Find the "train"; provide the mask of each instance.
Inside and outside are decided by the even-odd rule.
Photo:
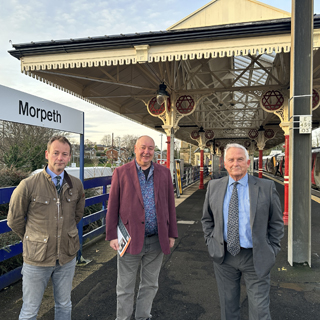
[[[285,168],[285,153],[284,153],[279,150],[272,150],[269,156],[263,156],[263,164],[262,168],[264,172],[267,172],[276,176],[277,175],[282,177],[284,176]],[[254,170],[258,170],[259,168],[259,157],[255,157],[257,158],[254,158]]]
[[[311,177],[311,181],[312,185],[317,186],[318,189],[320,189],[320,148],[314,148],[312,151],[312,162]]]
[[[269,156],[263,156],[263,171],[275,175],[279,176],[284,177],[285,167],[285,154],[280,151],[273,150]],[[320,148],[313,148],[312,151],[311,174],[311,179],[312,187],[315,188],[320,189]],[[259,159],[257,156],[254,160],[254,169],[257,170],[259,169]]]

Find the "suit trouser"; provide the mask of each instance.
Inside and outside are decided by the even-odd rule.
[[[252,249],[241,249],[240,253],[234,257],[230,253],[226,251],[224,260],[222,264],[214,263],[215,274],[219,293],[221,309],[221,320],[240,320],[240,285],[241,275],[243,275],[246,287],[248,297],[249,311],[249,320],[269,320],[271,319],[269,307],[270,301],[269,297],[270,287],[270,273],[266,276],[262,278],[258,278],[254,269],[253,260]]]
[[[140,265],[140,283],[136,303],[135,320],[145,320],[151,317],[151,309],[154,298],[158,290],[158,280],[163,258],[163,253],[157,235],[150,237],[146,237],[144,243],[142,250],[138,255],[132,255],[126,252],[121,258],[118,253],[117,260],[117,268],[118,272],[117,281],[117,316],[116,320],[130,320],[133,312],[134,294],[137,272]]]

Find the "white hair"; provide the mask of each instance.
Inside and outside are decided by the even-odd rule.
[[[235,143],[229,143],[231,144],[227,144],[224,151],[224,161],[226,161],[226,154],[228,150],[228,149],[233,148],[238,148],[243,150],[245,154],[246,158],[246,162],[247,160],[248,162],[249,158],[248,152],[245,147],[239,144]]]

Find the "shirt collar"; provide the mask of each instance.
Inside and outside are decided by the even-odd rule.
[[[46,172],[50,175],[52,180],[56,178],[57,175],[50,170],[48,166],[46,168]],[[64,177],[64,171],[58,176],[60,176],[62,181],[63,181]]]
[[[248,182],[248,175],[246,172],[246,175],[238,181],[237,182],[243,186],[245,186],[243,187],[247,186]],[[232,176],[229,176],[228,187],[234,183],[236,181],[230,177]]]
[[[136,159],[134,159],[136,166],[138,171],[141,171],[142,170],[141,166],[137,163]],[[153,166],[153,162],[151,160],[150,170],[152,170]]]

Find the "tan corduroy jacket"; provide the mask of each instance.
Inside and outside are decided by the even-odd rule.
[[[83,186],[81,181],[65,172],[64,177],[63,185],[59,196],[50,175],[44,170],[41,172],[22,180],[13,193],[10,200],[9,209],[7,220],[8,225],[15,233],[19,235],[23,242],[23,254],[24,262],[37,266],[54,266],[57,259],[62,266],[73,259],[79,249],[79,239],[77,227],[77,223],[81,220],[84,210],[85,199]]]

